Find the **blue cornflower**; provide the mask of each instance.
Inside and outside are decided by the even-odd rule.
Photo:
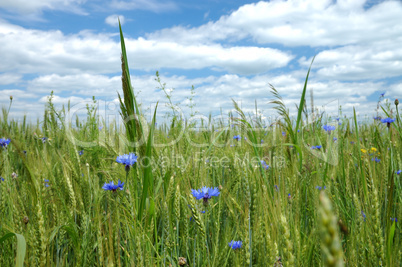
[[[198,200],[203,199],[203,203],[205,206],[208,205],[208,200],[213,196],[217,197],[220,193],[218,187],[212,188],[210,188],[205,186],[198,190],[192,189],[191,188],[191,192],[194,197]]]
[[[49,181],[48,179],[44,179],[44,183],[45,187],[49,187],[49,183],[48,185]]]
[[[300,131],[301,130],[297,130],[298,134]]]
[[[261,138],[261,144],[265,143],[264,142],[263,138],[262,140]]]
[[[44,179],[44,182],[47,183],[50,181],[48,179]]]
[[[396,173],[398,176],[402,171],[402,170],[398,170]]]
[[[381,120],[381,117],[379,116],[377,117],[373,117],[374,120]]]
[[[336,121],[339,121],[340,119],[341,118],[336,118]]]
[[[238,141],[242,138],[241,137],[240,135],[236,135],[232,138]]]
[[[0,176],[0,182],[4,181],[4,178]]]
[[[371,160],[377,162],[378,164],[381,160],[379,158],[375,157],[376,158],[372,158]]]
[[[323,146],[319,145],[317,146],[312,146],[311,149],[316,149],[320,150],[322,147]]]
[[[382,93],[379,95],[382,97],[384,97],[385,93],[386,92]]]
[[[233,240],[229,243],[228,243],[230,247],[234,250],[242,248],[242,241],[235,241]]]
[[[263,160],[260,161],[260,162],[263,167],[263,168],[267,170],[269,167],[268,163],[267,165],[266,162]]]
[[[85,150],[81,150],[80,152],[79,150],[79,154],[80,156],[83,155],[84,151]]]
[[[321,190],[325,190],[326,188],[326,186],[320,187],[322,186],[316,186],[316,189]]]
[[[282,136],[286,136],[286,132],[282,132]]]
[[[104,185],[102,188],[105,190],[116,191],[118,189],[123,190],[123,188],[124,182],[122,182],[119,180],[117,185],[116,186],[112,180],[110,183],[106,183],[106,181]]]
[[[137,157],[134,153],[130,153],[127,155],[128,154],[121,155],[116,158],[116,162],[126,165],[125,166],[127,172],[133,164],[137,162],[138,155]]]
[[[391,220],[392,221],[398,222],[397,218],[391,218],[393,217],[390,218]]]
[[[392,123],[396,120],[395,119],[389,118],[384,118],[386,119],[381,119],[382,124],[383,123],[387,123],[387,127],[389,128],[391,124]]]
[[[8,148],[7,147],[9,144],[11,140],[9,139],[1,138],[0,141],[0,147],[4,148]]]
[[[328,125],[324,125],[323,128],[325,131],[330,132],[336,129],[336,127],[334,126]]]
[[[362,211],[361,210],[361,214],[364,220],[365,222],[366,220],[366,214]]]
[[[395,119],[389,118],[384,118],[386,119],[381,119],[381,122],[384,123],[391,123],[395,121]]]
[[[291,195],[292,194],[288,193],[288,199],[291,199]]]
[[[334,136],[333,141],[336,142],[337,140],[336,136],[335,138]]]
[[[99,126],[98,129],[101,131],[103,128],[103,126]]]
[[[42,141],[42,143],[47,143],[45,142],[49,139],[47,137],[44,137],[40,138]]]

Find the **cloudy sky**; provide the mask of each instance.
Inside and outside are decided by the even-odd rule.
[[[15,97],[10,115],[16,118],[26,114],[35,121],[37,116],[42,114],[49,92],[54,91],[54,102],[60,105],[70,100],[72,104],[86,103],[94,95],[107,110],[106,116],[116,112],[117,92],[121,92],[120,48],[117,16],[122,21],[133,84],[144,111],[149,113],[157,101],[167,102],[155,79],[155,72],[159,71],[162,81],[168,89],[174,88],[171,99],[187,113],[192,84],[195,89],[194,101],[200,114],[227,112],[232,109],[231,99],[238,100],[246,111],[253,110],[256,99],[262,113],[268,116],[274,112],[268,102],[272,99],[269,83],[277,89],[292,110],[300,97],[307,71],[313,56],[316,55],[309,81],[309,88],[313,90],[315,106],[331,106],[327,111],[336,112],[340,104],[343,112],[350,113],[354,106],[360,114],[373,115],[380,94],[386,91],[385,98],[393,102],[395,98],[402,97],[402,1],[358,0],[275,0],[270,1],[230,0],[166,0],[0,0],[0,106],[8,107],[9,95]],[[167,108],[162,104],[160,110],[162,114]]]

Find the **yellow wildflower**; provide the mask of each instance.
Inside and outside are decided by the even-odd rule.
[[[367,150],[363,149],[361,149],[362,154],[363,153],[367,153]]]
[[[371,150],[372,152],[376,152],[378,150],[376,148],[372,147]]]

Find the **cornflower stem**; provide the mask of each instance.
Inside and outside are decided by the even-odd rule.
[[[125,168],[127,169],[125,169],[126,173],[125,181],[127,188],[129,191],[131,193],[129,181],[129,169]]]
[[[93,195],[92,191],[93,193],[92,186],[93,188],[90,175],[89,165],[87,165],[87,176],[89,187],[91,194],[91,204],[93,201]]]
[[[7,119],[8,117],[8,115],[11,108],[12,103],[12,99],[10,97],[10,102],[8,110],[6,116]],[[9,128],[7,121],[6,122],[7,128]],[[10,128],[11,126],[11,121],[10,123]]]
[[[135,207],[136,212],[138,211],[139,207],[139,197],[141,194],[141,188],[139,179],[137,173],[137,167],[132,171],[133,175],[133,181],[134,185],[132,187],[136,186],[136,190],[135,191],[133,187],[133,196],[135,205]]]

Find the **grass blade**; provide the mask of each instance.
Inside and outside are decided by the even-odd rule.
[[[10,233],[5,234],[1,239],[0,237],[0,244],[6,240],[14,236],[17,238],[17,248],[16,263],[16,267],[22,267],[24,262],[24,259],[26,251],[26,242],[24,236],[23,236],[20,234],[10,232]]]

